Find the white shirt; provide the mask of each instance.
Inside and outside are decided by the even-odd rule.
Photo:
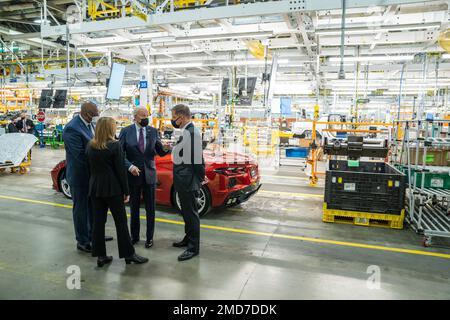
[[[191,121],[187,123],[181,128],[179,129],[184,130],[189,124],[193,123]]]
[[[79,116],[81,120],[86,126],[88,129],[91,128],[91,131],[93,135],[95,135],[95,131],[93,126],[92,123],[89,123],[86,121],[85,120],[80,114]]]

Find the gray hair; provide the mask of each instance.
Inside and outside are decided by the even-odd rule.
[[[186,117],[191,118],[191,113],[189,107],[183,104],[178,104],[172,108],[172,111],[177,115],[181,115]]]
[[[136,107],[138,108],[134,108],[133,111],[133,118],[135,118],[137,114],[140,110],[146,110],[146,111],[148,110],[144,107]]]

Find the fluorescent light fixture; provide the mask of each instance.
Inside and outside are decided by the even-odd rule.
[[[104,49],[122,47],[136,46],[143,45],[151,44],[153,42],[150,40],[139,40],[137,41],[129,41],[121,42],[103,43],[95,44],[81,45],[76,48],[80,49]]]
[[[45,20],[37,19],[36,19],[32,22],[39,24],[45,23]],[[50,22],[51,21],[47,20],[47,24],[50,24]]]
[[[222,66],[240,66],[259,65],[264,65],[266,61],[262,60],[236,60],[234,61],[219,61],[217,64],[217,65]],[[288,64],[290,60],[286,59],[279,59],[278,62],[278,64]],[[268,64],[271,64],[271,61],[268,61]]]
[[[384,61],[409,61],[414,59],[414,55],[405,55],[399,56],[401,55],[391,56],[377,56],[373,55],[375,56],[371,56],[349,57],[344,57],[344,62],[363,62]],[[329,60],[331,62],[340,62],[341,57],[330,57]]]
[[[208,40],[231,39],[254,38],[273,36],[273,32],[267,31],[263,32],[258,32],[236,33],[217,34],[209,35],[204,35],[185,37],[176,37],[175,40],[178,41],[197,41]]]
[[[176,38],[172,36],[167,36],[163,37],[159,37],[151,39],[151,43],[160,43],[171,42],[175,42],[176,40]]]
[[[180,63],[164,64],[150,65],[149,68],[151,70],[156,69],[160,69],[179,68],[192,68],[204,66],[205,65],[201,62],[189,62],[187,63]],[[146,66],[143,68],[147,68],[147,66]]]
[[[417,24],[391,25],[384,26],[370,25],[370,24],[366,27],[350,27],[345,29],[345,34],[366,34],[370,33],[371,34],[375,33],[391,31],[414,30],[421,30],[439,28],[441,24],[438,22],[433,22],[435,23]],[[315,31],[316,35],[341,35],[341,28],[323,28]]]

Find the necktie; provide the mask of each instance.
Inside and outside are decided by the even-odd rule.
[[[139,139],[139,148],[142,153],[144,153],[144,141],[143,128],[140,128]]]
[[[93,130],[92,125],[90,122],[87,126],[89,130],[92,134],[93,136],[94,134],[92,128]]]

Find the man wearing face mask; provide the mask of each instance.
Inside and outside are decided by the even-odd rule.
[[[33,121],[28,118],[27,117],[26,113],[21,113],[20,118],[17,122],[16,126],[19,131],[20,132],[25,133],[34,134],[35,125],[34,125]]]
[[[199,254],[200,244],[200,221],[198,213],[197,198],[197,194],[200,189],[205,178],[205,165],[203,157],[202,138],[198,129],[196,129],[191,121],[191,113],[189,107],[181,104],[172,108],[172,118],[171,122],[174,127],[181,129],[182,133],[172,151],[173,167],[173,181],[175,190],[179,196],[182,214],[185,224],[185,236],[181,241],[173,243],[173,247],[183,248],[187,248],[178,258],[179,261],[189,260]]]
[[[66,153],[66,179],[69,184],[73,202],[73,220],[78,250],[89,253],[91,252],[91,230],[93,222],[91,203],[88,196],[89,180],[89,167],[86,154],[85,153],[87,144],[94,137],[95,131],[95,121],[99,115],[97,106],[91,102],[86,102],[82,104],[80,114],[74,117],[65,127],[63,133],[63,137]],[[105,237],[106,241],[112,240],[112,237]]]
[[[149,114],[147,109],[142,107],[134,109],[134,124],[124,128],[120,133],[119,139],[125,154],[125,165],[128,172],[128,180],[130,191],[130,207],[131,211],[130,228],[132,243],[135,244],[140,241],[140,209],[141,193],[143,196],[145,207],[147,224],[145,248],[152,248],[153,242],[155,219],[155,200],[156,178],[156,168],[154,158],[155,155],[163,156],[170,152],[165,150],[162,144],[157,130],[149,125]]]

